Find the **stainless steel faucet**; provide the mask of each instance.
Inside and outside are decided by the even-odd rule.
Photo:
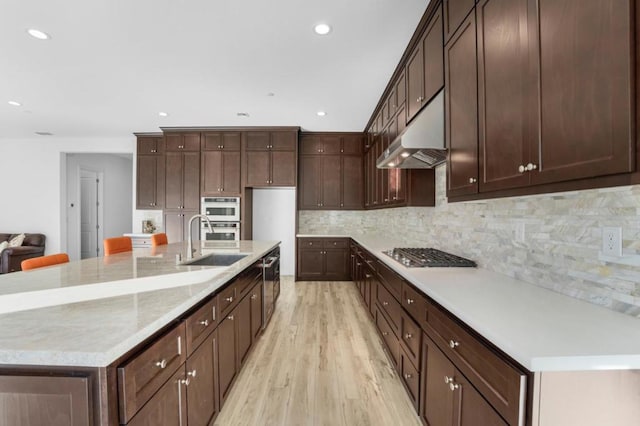
[[[213,233],[212,226],[209,218],[205,215],[197,214],[190,218],[188,228],[188,240],[187,259],[193,259],[193,255],[195,250],[193,248],[193,243],[192,224],[195,218],[202,218],[206,220],[208,227],[210,232]]]

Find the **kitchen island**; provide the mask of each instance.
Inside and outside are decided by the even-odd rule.
[[[232,366],[223,368],[225,372],[233,370],[234,375],[222,377],[226,391],[231,385],[262,324],[261,261],[280,242],[206,242],[196,245],[195,259],[211,256],[247,255],[229,266],[185,265],[187,244],[178,243],[24,272],[0,276],[0,411],[25,417],[0,416],[0,424],[102,424],[107,425],[143,421],[134,416],[151,397],[162,392],[164,382],[174,381],[180,389],[169,386],[159,404],[167,407],[175,393],[179,404],[173,415],[197,418],[197,410],[187,411],[186,391],[190,381],[195,392],[198,381],[186,372],[196,374],[190,364],[209,358],[214,362],[230,360]],[[218,383],[217,365],[209,367],[211,384]],[[23,411],[8,409],[20,403]],[[219,402],[214,402],[211,409],[219,410]]]

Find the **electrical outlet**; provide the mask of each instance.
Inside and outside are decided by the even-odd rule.
[[[621,227],[602,227],[602,252],[604,255],[620,257],[622,256],[622,231]]]

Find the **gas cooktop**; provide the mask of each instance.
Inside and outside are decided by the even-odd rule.
[[[394,248],[394,249],[382,252],[407,267],[475,267],[478,265],[475,262],[455,255],[431,248]]]

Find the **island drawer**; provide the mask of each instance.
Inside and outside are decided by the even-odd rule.
[[[322,238],[299,238],[298,241],[298,248],[322,248],[324,243],[324,239]]]
[[[390,354],[393,360],[395,368],[398,369],[400,360],[400,347],[399,342],[397,338],[394,334],[387,320],[380,310],[381,309],[375,309],[374,317],[375,319],[375,323]]]
[[[483,339],[472,334],[451,318],[449,314],[429,301],[428,305],[429,313],[427,331],[430,336],[456,366],[500,414],[511,424],[519,424],[518,420],[524,407],[521,403],[521,398],[526,390],[526,375],[489,346]]]
[[[185,342],[185,323],[182,322],[158,339],[150,346],[146,348],[117,369],[120,423],[128,423],[138,411],[175,372],[185,361],[186,357]]]
[[[404,351],[414,365],[419,365],[421,344],[421,339],[422,331],[420,328],[406,312],[402,311],[401,316],[401,320],[400,339],[405,349]]]
[[[236,280],[218,294],[219,300],[219,304],[220,314],[223,319],[231,311],[238,301],[238,290],[237,280]]]
[[[378,283],[375,287],[377,304],[378,304],[380,310],[386,314],[393,332],[396,336],[400,336],[400,332],[402,309],[398,302],[382,284]]]
[[[208,336],[217,326],[218,322],[218,295],[201,307],[195,312],[186,318],[185,322],[186,326],[186,344],[187,354],[190,355]]]

